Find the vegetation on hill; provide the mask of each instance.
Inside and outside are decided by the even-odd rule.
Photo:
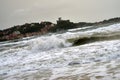
[[[78,28],[79,27],[92,26],[97,25],[97,26],[99,25],[111,23],[116,23],[120,22],[120,18],[116,17],[118,18],[113,18],[111,19],[98,22],[92,23],[83,22],[75,23],[69,21],[71,20],[62,20],[60,17],[59,20],[58,19],[57,24],[53,24],[52,22],[44,21],[46,22],[36,23],[27,23],[22,25],[18,25],[7,29],[1,30],[0,31],[0,41],[3,41],[16,39],[30,36],[37,35],[41,35],[46,33],[53,32],[53,33],[56,32],[60,31],[64,31],[68,29]]]

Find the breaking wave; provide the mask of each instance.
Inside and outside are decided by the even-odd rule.
[[[22,40],[17,42],[8,42],[0,43],[0,79],[3,80],[32,80],[118,80],[120,79],[119,74],[120,76],[120,63],[119,65],[120,59],[120,24],[113,24],[115,25],[99,27],[93,26],[81,28],[71,29],[64,33],[58,34],[44,35],[44,36],[27,39]],[[71,46],[73,45],[80,45],[78,46]]]
[[[75,45],[85,44],[98,41],[115,40],[120,39],[120,24],[117,24],[113,25],[105,27],[94,29],[89,31],[90,30],[83,31],[78,28],[78,29],[73,29],[74,32],[75,30],[78,31],[78,30],[80,31],[76,33],[76,32],[71,33],[70,31],[69,34],[68,40],[67,38],[68,42],[74,43],[72,44]],[[68,35],[64,35],[67,36],[68,36]],[[86,28],[88,28],[87,26]]]
[[[35,39],[31,40],[28,44],[29,44],[29,48],[30,46],[32,50],[46,51],[47,50],[59,48],[63,48],[66,47],[71,46],[71,43],[65,41],[65,40],[54,35],[50,36],[42,37]]]

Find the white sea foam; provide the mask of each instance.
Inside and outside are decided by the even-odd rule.
[[[82,32],[83,29],[87,29],[93,26],[89,26],[85,27],[72,29],[67,30],[70,32],[75,32],[81,30]]]
[[[30,46],[32,50],[46,51],[52,49],[60,48],[67,47],[71,45],[71,43],[66,42],[64,39],[60,38],[55,35],[53,35],[51,36],[42,37],[35,39],[31,40],[28,44],[29,44],[29,48]]]
[[[80,38],[89,37],[87,38],[91,37],[102,36],[104,37],[105,36],[109,36],[120,35],[119,32],[120,34],[120,24],[114,24],[114,25],[102,27],[94,29],[87,31],[71,32],[67,32],[61,35],[66,39],[74,38],[78,37]]]
[[[3,80],[22,80],[26,79],[31,80],[82,80],[83,79],[88,80],[119,80],[120,70],[120,63],[119,65],[120,57],[120,41],[119,39],[107,41],[103,41],[95,42],[78,46],[71,46],[71,43],[67,42],[66,40],[70,38],[83,37],[97,36],[101,36],[105,34],[105,36],[110,35],[116,35],[120,34],[120,24],[117,24],[109,26],[93,29],[89,31],[77,32],[67,32],[62,34],[58,34],[49,36],[43,36],[36,38],[22,41],[18,42],[14,42],[10,44],[2,44],[0,48],[4,48],[2,47],[6,46],[8,47],[6,49],[0,52],[0,79]]]

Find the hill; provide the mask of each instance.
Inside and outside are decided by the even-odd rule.
[[[117,23],[120,23],[120,19],[118,16],[117,18],[113,18],[106,20],[105,20],[98,22],[91,23],[87,22],[82,22],[76,23],[72,22],[69,20],[62,20],[60,17],[57,21],[57,24],[51,23],[53,22],[46,21],[39,23],[26,23],[22,25],[18,25],[2,30],[0,30],[0,41],[4,41],[17,39],[21,38],[26,37],[37,35],[41,35],[52,32],[52,33],[60,31],[64,31],[70,29],[81,27],[90,26],[98,26],[109,25]]]

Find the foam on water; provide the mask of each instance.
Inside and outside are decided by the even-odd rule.
[[[78,37],[79,38],[83,38],[88,37],[89,38],[90,37],[103,36],[101,37],[108,36],[120,35],[119,32],[120,34],[120,24],[114,24],[114,25],[103,27],[98,28],[90,30],[85,31],[73,32],[68,32],[61,35],[66,39],[74,38]],[[76,28],[76,30],[77,30],[77,29]]]
[[[41,38],[34,39],[29,42],[29,46],[34,50],[39,50],[43,51],[53,49],[67,47],[71,45],[71,44],[67,42],[63,39],[56,36],[57,35],[51,35],[53,36],[39,37]]]
[[[71,46],[72,44],[68,42],[67,43],[67,39],[79,37],[80,38],[84,37],[99,36],[109,36],[119,35],[120,33],[120,24],[116,24],[110,26],[98,28],[88,31],[74,32],[68,32],[61,34],[54,34],[50,36],[42,36],[37,38],[16,42],[5,44],[1,44],[0,48],[5,48],[0,53],[0,79],[5,80],[25,80],[23,79],[30,80],[119,80],[120,70],[120,63],[119,65],[120,57],[120,42],[119,38],[115,40],[103,41],[95,42],[78,46]]]
[[[70,29],[67,31],[72,32],[74,32],[78,31],[82,30],[80,31],[91,28],[93,26],[88,26],[86,27],[78,28],[74,29]]]

